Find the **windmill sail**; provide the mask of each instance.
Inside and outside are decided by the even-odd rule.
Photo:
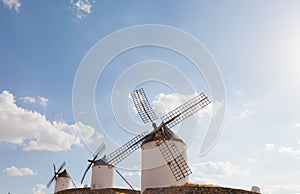
[[[53,176],[50,180],[47,185],[47,188],[49,188],[52,183],[57,177],[57,176],[65,165],[66,164],[65,160],[60,166],[56,172],[56,168],[54,163],[53,165],[54,171],[54,175]]]
[[[142,143],[142,141],[148,133],[149,132],[143,132],[135,137],[125,144],[110,154],[106,156],[107,160],[107,163],[112,165],[114,166],[116,165],[131,154],[132,153],[139,148]]]
[[[159,139],[159,149],[162,155],[166,161],[168,165],[176,180],[177,181],[178,181],[186,177],[190,174],[192,173],[192,172],[182,155],[174,143],[175,142],[170,141],[166,141],[163,137],[160,141]]]
[[[132,98],[136,108],[140,116],[144,123],[148,123],[149,122],[153,123],[153,121],[157,119],[157,117],[152,108],[147,98],[143,89],[143,88],[136,90],[132,92],[131,93]]]
[[[86,175],[86,174],[92,165],[97,159],[99,156],[100,155],[103,153],[106,148],[105,144],[103,142],[98,148],[95,154],[94,153],[94,158],[92,160],[88,160],[89,162],[89,164],[86,169],[83,175],[81,180],[81,184],[82,184],[84,179]]]
[[[161,118],[163,122],[167,127],[171,128],[178,124],[182,121],[188,117],[192,115],[209,104],[210,102],[206,96],[202,93],[198,95],[180,106],[168,113]]]

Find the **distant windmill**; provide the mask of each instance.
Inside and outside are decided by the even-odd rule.
[[[108,156],[104,155],[101,159],[98,159],[101,154],[103,153],[106,148],[105,144],[101,144],[95,153],[93,158],[94,159],[88,160],[89,164],[86,169],[83,175],[81,180],[81,184],[82,184],[86,175],[88,171],[91,167],[93,164],[92,170],[92,174],[91,189],[95,189],[112,188],[114,187],[115,172],[117,172],[126,183],[133,189],[134,189],[128,181],[122,175],[116,168],[114,165],[118,163],[112,160],[110,161],[106,160],[112,155],[109,154]]]
[[[72,183],[76,189],[76,186],[71,177],[67,172],[66,169],[62,171],[62,170],[66,163],[65,164],[65,160],[56,171],[56,167],[54,163],[53,165],[54,173],[53,177],[52,177],[47,185],[47,187],[48,189],[54,180],[55,180],[56,184],[55,185],[54,193],[56,193],[62,190],[69,189]]]

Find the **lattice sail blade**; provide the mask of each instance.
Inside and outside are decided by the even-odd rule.
[[[81,184],[82,184],[86,175],[88,171],[92,165],[94,163],[90,162],[85,171],[83,175],[81,180]]]
[[[112,165],[114,166],[116,165],[131,154],[140,147],[144,138],[148,133],[149,132],[144,132],[139,135],[135,137],[125,144],[113,152],[109,154],[106,156],[107,162],[107,163]]]
[[[64,166],[65,166],[66,162],[64,161],[58,169],[56,173],[57,174],[61,171]]]
[[[94,159],[92,160],[95,160],[105,151],[106,147],[104,143],[102,143],[97,149],[94,155]]]
[[[152,124],[154,120],[158,119],[151,106],[150,105],[149,101],[148,101],[144,91],[142,87],[141,89],[138,89],[132,92],[131,93],[132,98],[135,106],[140,116],[144,123],[152,122]]]
[[[54,175],[56,172],[56,167],[54,163],[53,164]]]
[[[161,118],[166,125],[167,127],[171,128],[179,123],[188,117],[192,115],[209,104],[210,102],[208,98],[202,93],[198,95],[180,106],[168,113]]]
[[[163,139],[161,139],[159,145],[160,143],[159,148],[160,150],[162,155],[168,164],[169,167],[176,180],[177,181],[178,181],[186,177],[190,174],[192,173],[192,172],[182,155],[174,143],[175,142],[169,141],[167,141]]]
[[[55,180],[56,176],[55,174],[48,183],[47,186],[48,189],[54,180]]]

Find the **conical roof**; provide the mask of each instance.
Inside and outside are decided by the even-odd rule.
[[[154,141],[160,140],[161,138],[162,133],[164,135],[164,139],[166,140],[170,140],[177,141],[184,143],[184,141],[174,133],[171,129],[166,126],[158,130],[147,135],[144,140],[142,144],[142,145],[149,142]]]
[[[94,162],[94,166],[101,165],[109,165],[107,162],[106,155],[105,155],[100,159],[99,159]]]
[[[58,177],[62,177],[71,178],[69,174],[67,173],[66,168],[65,170],[59,173],[58,172]]]

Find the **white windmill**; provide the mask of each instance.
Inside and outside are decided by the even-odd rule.
[[[76,189],[76,186],[71,177],[66,170],[66,169],[62,171],[62,170],[66,163],[64,162],[63,162],[60,167],[59,167],[56,172],[56,167],[53,163],[54,173],[53,177],[52,177],[47,185],[47,187],[48,189],[54,180],[55,180],[55,186],[54,193],[56,193],[62,190],[65,190],[71,188],[71,186],[72,182],[74,186]]]
[[[148,101],[143,88],[141,88],[130,93],[140,116],[144,123],[151,122],[154,130],[142,139],[142,157],[141,190],[143,192],[147,188],[163,187],[181,185],[188,182],[188,175],[192,173],[187,164],[187,158],[186,145],[183,140],[176,135],[170,129],[199,110],[207,106],[210,102],[206,96],[202,93],[170,112],[163,116],[161,124],[158,127],[154,122],[157,118],[157,117]]]
[[[89,164],[86,169],[83,175],[81,180],[81,184],[82,184],[86,175],[86,174],[92,165],[92,171],[91,190],[96,189],[113,188],[114,186],[115,176],[116,172],[134,191],[134,189],[132,186],[125,178],[116,168],[115,165],[117,164],[124,159],[131,153],[127,154],[125,153],[127,153],[124,148],[125,145],[126,148],[126,144],[118,149],[111,153],[112,154],[104,155],[101,159],[97,159],[103,152],[106,148],[104,144],[101,144],[94,155],[93,159],[92,160],[88,160]],[[131,142],[130,140],[128,143]]]

